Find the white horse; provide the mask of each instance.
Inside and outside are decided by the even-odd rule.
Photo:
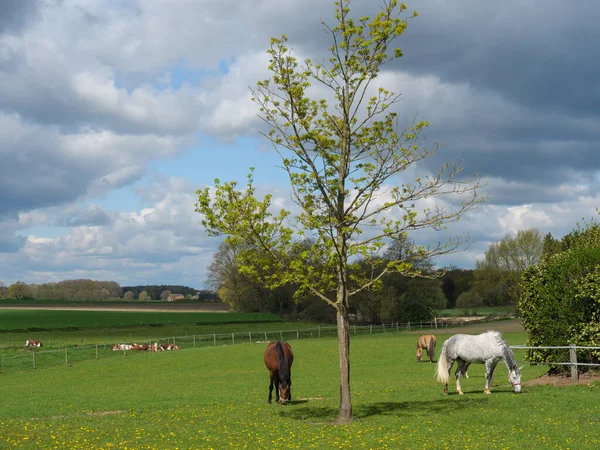
[[[521,389],[521,381],[520,368],[516,364],[513,352],[507,342],[502,337],[502,333],[491,330],[479,335],[456,334],[444,342],[435,371],[437,380],[444,385],[444,394],[447,395],[451,368],[456,360],[458,364],[455,374],[457,391],[459,395],[463,395],[459,379],[461,375],[465,376],[469,363],[485,363],[486,369],[486,380],[484,394],[491,394],[490,390],[493,374],[497,363],[502,359],[508,368],[508,379],[514,389],[515,393],[519,393]]]

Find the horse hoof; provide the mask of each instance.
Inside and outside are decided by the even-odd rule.
[[[463,391],[458,391],[458,395],[464,395]]]
[[[491,395],[491,392],[488,390],[484,390],[484,394],[489,395]]]
[[[267,401],[268,405],[269,404],[273,403],[271,401]]]

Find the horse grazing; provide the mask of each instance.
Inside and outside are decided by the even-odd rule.
[[[459,395],[463,395],[459,379],[461,375],[467,378],[467,368],[470,363],[485,363],[486,369],[486,380],[484,394],[491,394],[490,390],[493,374],[497,363],[502,359],[508,368],[508,379],[514,389],[515,394],[521,391],[521,379],[520,368],[516,364],[514,355],[508,343],[502,337],[502,333],[491,330],[478,335],[456,334],[444,342],[435,371],[437,380],[444,385],[444,395],[448,395],[448,383],[452,366],[456,360],[458,364],[455,374],[457,391]]]
[[[416,358],[419,363],[422,357],[422,351],[424,350],[428,353],[429,362],[432,363],[434,358],[436,341],[436,337],[433,335],[421,335],[418,341],[417,347]]]
[[[291,369],[293,361],[293,353],[289,343],[282,341],[276,341],[268,344],[264,354],[264,360],[266,367],[270,372],[270,380],[268,402],[270,404],[272,400],[272,393],[274,385],[276,389],[276,402],[280,402],[284,405],[291,401]]]

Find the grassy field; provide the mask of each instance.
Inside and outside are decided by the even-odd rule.
[[[67,366],[1,375],[0,448],[47,449],[103,449],[344,448],[442,449],[547,448],[596,449],[600,444],[599,384],[558,387],[524,385],[522,395],[514,394],[506,379],[506,369],[502,362],[498,368],[491,397],[483,394],[484,366],[474,364],[469,370],[470,378],[461,382],[466,395],[458,397],[452,385],[447,398],[433,378],[433,364],[415,362],[415,334],[388,333],[378,335],[353,337],[351,345],[352,388],[355,422],[346,426],[333,426],[339,398],[337,343],[334,338],[289,340],[296,355],[293,370],[293,403],[287,406],[267,405],[268,374],[261,360],[265,344],[248,344],[199,348],[167,353],[144,353],[134,357],[82,362]],[[541,365],[523,368],[523,381],[527,382],[546,371]],[[513,345],[524,343],[524,332],[505,332],[504,337]],[[438,345],[451,334],[438,334]],[[471,332],[466,326],[460,332]]]

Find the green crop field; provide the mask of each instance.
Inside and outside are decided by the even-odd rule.
[[[600,445],[600,387],[598,383],[558,387],[524,385],[522,394],[514,394],[506,378],[506,367],[500,362],[490,397],[483,394],[484,370],[483,365],[471,365],[470,378],[461,382],[466,395],[458,397],[452,385],[448,397],[433,377],[434,364],[415,362],[416,334],[387,333],[377,335],[351,337],[352,390],[355,421],[352,425],[334,426],[339,398],[337,343],[335,338],[289,339],[296,357],[292,371],[294,401],[289,406],[267,405],[268,373],[262,361],[265,343],[190,348],[177,352],[141,353],[132,357],[85,361],[54,367],[0,375],[0,431],[0,448],[48,449],[119,449],[332,448],[455,449],[533,448],[594,449]],[[527,366],[522,370],[524,383],[546,372],[544,366]],[[527,336],[522,332],[504,332],[510,345],[522,344]],[[439,333],[437,350],[449,335]]]
[[[182,324],[212,325],[226,323],[252,323],[279,322],[283,321],[279,316],[267,313],[239,313],[229,312],[225,313],[205,312],[176,312],[116,311],[48,310],[0,309],[0,332],[13,331],[40,331],[56,329],[67,329],[98,328],[155,325]]]

